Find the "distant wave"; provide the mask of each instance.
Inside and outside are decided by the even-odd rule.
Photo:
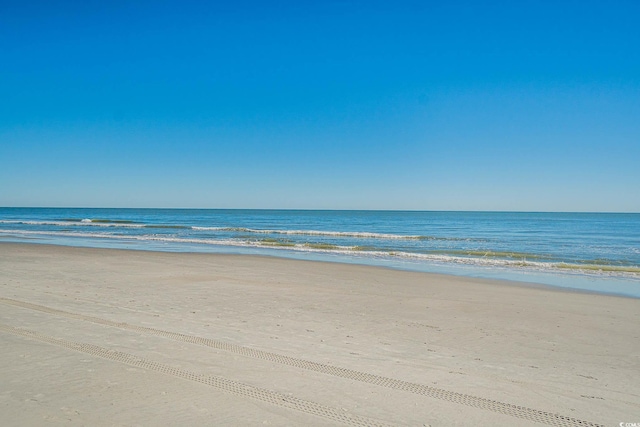
[[[373,239],[408,240],[430,240],[453,241],[469,241],[474,239],[460,238],[413,235],[404,235],[385,233],[364,232],[344,231],[303,230],[256,229],[241,227],[205,227],[195,226],[191,229],[202,231],[219,231],[236,232],[252,234],[269,234],[290,235],[313,236],[340,237],[349,237]]]
[[[99,221],[95,222],[91,220],[76,220],[72,221],[68,220],[52,221],[22,220],[0,220],[0,223],[6,224],[39,225],[66,226],[85,226],[108,227],[119,227],[140,228],[144,228],[145,225],[131,222],[112,223]]]
[[[62,219],[52,221],[30,220],[0,220],[0,223],[7,224],[66,226],[87,226],[117,228],[145,228],[168,229],[188,229],[198,231],[231,232],[262,235],[267,234],[276,235],[309,236],[337,237],[371,239],[400,240],[443,241],[482,241],[481,239],[452,237],[448,237],[417,235],[406,235],[385,233],[350,231],[299,230],[263,229],[258,229],[242,227],[215,227],[161,224],[146,224],[133,221],[123,220],[95,219]]]
[[[86,218],[88,219],[82,219],[81,222],[100,223],[105,223],[126,224],[137,224],[135,221],[127,220],[102,219],[99,218],[97,219]],[[69,219],[68,221],[74,221],[73,219]]]
[[[65,227],[70,226],[78,226],[82,227],[86,226],[116,228],[147,228],[170,229],[193,229],[189,226],[153,224],[145,224],[132,221],[118,220],[94,219],[62,219],[64,220],[50,221],[26,220],[0,220],[1,224],[34,225],[45,225]]]
[[[582,273],[594,274],[623,275],[629,277],[640,278],[640,266],[630,265],[618,265],[602,263],[586,260],[582,262],[544,262],[536,259],[535,254],[517,254],[505,252],[484,252],[468,251],[463,254],[458,251],[452,251],[448,253],[418,253],[401,251],[381,250],[374,247],[352,246],[344,246],[322,243],[295,243],[288,241],[280,241],[275,239],[255,240],[184,238],[149,235],[121,235],[56,231],[6,230],[0,229],[0,233],[17,236],[34,235],[107,239],[124,241],[150,241],[183,244],[193,244],[244,247],[256,247],[280,250],[292,250],[302,252],[316,252],[340,254],[362,257],[387,258],[396,258],[419,260],[449,264],[461,264],[492,267],[517,268],[564,272],[571,271]]]
[[[63,218],[57,221],[68,222],[73,222],[90,223],[104,223],[125,224],[136,224],[136,221],[128,220],[109,219],[97,218],[86,218],[82,219],[76,218]]]

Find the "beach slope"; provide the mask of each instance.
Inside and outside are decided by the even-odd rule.
[[[563,291],[506,282],[392,270],[374,267],[247,256],[150,252],[4,243],[0,245],[0,423],[5,426],[40,425],[355,425],[422,425],[445,426],[543,425],[566,426],[617,425],[621,422],[640,422],[640,299]]]

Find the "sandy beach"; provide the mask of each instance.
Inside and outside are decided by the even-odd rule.
[[[485,426],[506,425],[617,426],[622,422],[640,422],[640,299],[564,291],[507,282],[391,270],[373,267],[249,256],[167,253],[2,243],[0,249],[0,423],[4,426],[46,425],[139,426],[229,425],[318,426],[330,425]]]

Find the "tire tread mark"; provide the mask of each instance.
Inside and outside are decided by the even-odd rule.
[[[20,336],[99,357],[109,360],[148,370],[154,371],[211,386],[226,392],[325,418],[347,425],[359,427],[386,427],[387,425],[372,419],[356,415],[351,415],[341,410],[280,393],[231,380],[222,377],[197,374],[187,370],[164,364],[123,352],[112,350],[92,344],[70,341],[53,337],[28,330],[0,324],[0,331]]]
[[[182,342],[191,343],[250,357],[357,381],[425,396],[467,406],[486,410],[522,419],[558,427],[604,427],[599,424],[545,411],[451,391],[421,384],[391,378],[297,358],[246,347],[222,341],[152,328],[133,325],[122,322],[115,322],[92,316],[88,316],[69,312],[26,302],[0,297],[0,302],[64,317],[88,321],[94,323],[166,338]]]

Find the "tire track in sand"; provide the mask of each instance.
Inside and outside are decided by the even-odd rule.
[[[126,353],[109,349],[95,345],[56,338],[36,332],[0,324],[0,331],[35,340],[98,357],[136,367],[161,373],[204,384],[216,388],[225,392],[314,415],[352,426],[361,427],[386,427],[387,425],[372,419],[356,415],[350,415],[341,410],[258,387],[216,376],[197,374],[187,370],[178,368]]]
[[[133,325],[122,322],[116,322],[92,316],[88,316],[12,299],[0,297],[0,302],[11,305],[43,312],[63,317],[87,321],[94,323],[155,336],[165,337],[177,341],[201,345],[248,357],[259,359],[339,377],[424,396],[506,415],[543,424],[560,427],[604,427],[599,424],[562,415],[461,393],[373,374],[292,357],[246,347],[222,341],[152,328]]]

